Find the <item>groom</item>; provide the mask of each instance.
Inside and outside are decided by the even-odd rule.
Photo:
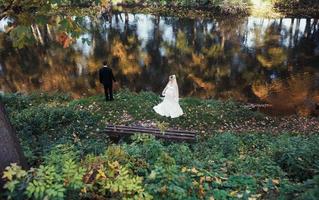
[[[113,101],[113,81],[116,82],[115,77],[114,79],[113,73],[111,68],[107,66],[107,62],[105,61],[103,62],[103,66],[99,71],[99,79],[101,84],[103,84],[104,88],[106,101]]]

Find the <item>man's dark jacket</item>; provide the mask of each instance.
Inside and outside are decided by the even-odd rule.
[[[100,83],[101,83],[106,86],[112,86],[114,80],[115,81],[116,81],[113,74],[112,69],[108,67],[102,67],[99,71],[99,75]]]

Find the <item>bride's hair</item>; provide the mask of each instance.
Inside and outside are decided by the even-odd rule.
[[[174,91],[174,97],[177,102],[178,102],[179,98],[179,91],[177,82],[176,77],[176,75],[174,74],[169,76],[169,80],[168,85],[171,85],[173,87]]]
[[[173,74],[174,75],[170,75],[169,78],[170,81],[176,79],[176,76]]]

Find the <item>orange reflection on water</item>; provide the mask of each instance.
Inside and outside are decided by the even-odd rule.
[[[314,75],[307,73],[292,75],[288,78],[284,80],[277,79],[272,81],[269,83],[265,81],[258,80],[253,83],[252,88],[253,93],[263,101],[272,105],[273,109],[284,112],[296,112],[302,115],[309,115],[316,111],[316,104],[319,104],[319,88],[317,88],[313,85],[314,81]]]

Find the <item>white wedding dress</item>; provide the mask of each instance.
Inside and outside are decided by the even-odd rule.
[[[179,103],[179,96],[178,87],[175,75],[171,75],[169,78],[169,81],[167,85],[163,91],[162,94],[164,96],[164,100],[159,104],[158,105],[153,107],[156,113],[160,114],[162,116],[174,118],[176,118],[182,115],[183,115],[183,111],[180,106]]]

